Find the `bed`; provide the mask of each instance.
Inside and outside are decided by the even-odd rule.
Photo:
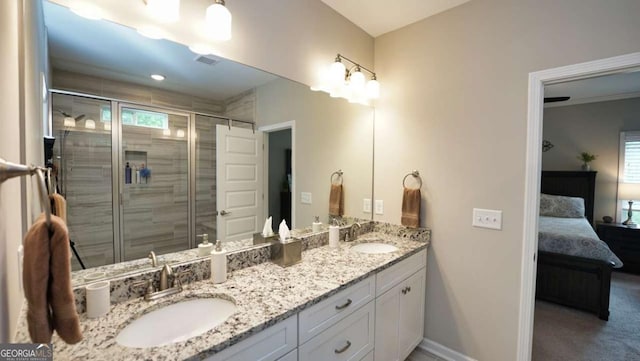
[[[541,215],[539,221],[539,233],[537,265],[536,298],[595,313],[600,319],[608,320],[611,274],[613,267],[621,267],[622,263],[597,236],[592,227],[596,172],[542,171],[541,192],[548,196],[541,196]],[[552,203],[556,201],[572,203],[568,208],[559,207],[555,204],[548,204],[550,198]],[[578,216],[581,211],[585,217]],[[583,208],[579,209],[578,202]],[[552,196],[564,196],[555,198]]]

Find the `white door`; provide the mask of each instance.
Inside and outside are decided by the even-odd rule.
[[[261,230],[263,219],[263,198],[262,167],[263,163],[262,134],[249,129],[216,125],[216,140],[217,178],[216,182],[217,216],[217,236],[222,241],[231,241],[251,238],[252,234]]]

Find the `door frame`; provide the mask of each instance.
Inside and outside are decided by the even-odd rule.
[[[292,174],[291,195],[291,223],[289,226],[290,230],[296,228],[296,183],[297,179],[295,169],[296,171],[296,154],[295,150],[296,146],[296,120],[292,120],[279,123],[258,127],[258,131],[264,132],[264,141],[263,143],[265,148],[263,152],[264,169],[266,170],[265,174],[263,177],[263,184],[265,197],[263,205],[265,215],[268,215],[269,196],[268,171],[269,167],[268,160],[269,133],[287,129],[291,129],[291,170]]]
[[[543,133],[543,112],[544,86],[551,84],[629,71],[640,66],[640,52],[549,69],[529,73],[527,123],[526,166],[524,201],[523,245],[522,256],[519,322],[517,360],[522,361],[531,361],[535,299],[537,238],[541,166],[542,161],[541,148]]]

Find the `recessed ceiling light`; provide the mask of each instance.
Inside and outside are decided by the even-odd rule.
[[[71,11],[80,16],[92,20],[98,20],[102,19],[102,13],[101,9],[94,5],[86,2],[78,2],[70,8]]]
[[[164,76],[160,74],[153,74],[152,73],[151,78],[157,81],[161,81],[165,79],[165,76]]]

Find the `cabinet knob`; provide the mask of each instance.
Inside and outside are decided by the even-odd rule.
[[[334,351],[337,355],[338,354],[345,352],[351,345],[351,342],[347,340],[346,345],[339,349],[335,349]]]

